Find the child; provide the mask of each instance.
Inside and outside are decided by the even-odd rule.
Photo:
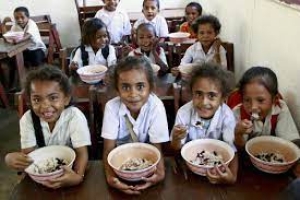
[[[272,135],[296,142],[299,138],[299,133],[293,120],[289,110],[285,102],[279,98],[278,89],[278,84],[276,74],[271,69],[264,67],[253,67],[247,70],[241,79],[239,85],[239,91],[243,101],[232,109],[238,122],[235,131],[235,142],[237,146],[243,147],[248,139],[261,135]]]
[[[181,61],[180,65],[183,66],[189,63],[195,63],[195,65],[202,65],[208,62],[214,62],[219,64],[223,69],[227,69],[226,50],[220,45],[220,41],[217,37],[220,32],[221,25],[219,21],[215,16],[211,15],[204,15],[198,18],[197,18],[195,22],[193,23],[192,27],[197,36],[198,41],[187,49]],[[174,75],[178,75],[179,71],[178,67],[171,68]]]
[[[165,18],[158,14],[160,8],[160,4],[159,0],[144,0],[143,3],[143,7],[142,11],[144,15],[144,17],[136,21],[133,26],[133,32],[135,33],[136,30],[139,25],[143,23],[148,23],[152,24],[155,28],[156,33],[159,38],[164,38],[168,37],[169,32],[168,30],[168,26]],[[161,40],[159,41],[163,41],[165,40]]]
[[[197,34],[192,30],[192,24],[195,20],[197,18],[202,15],[202,7],[199,3],[195,2],[191,2],[186,6],[185,11],[185,16],[186,22],[180,25],[180,31],[182,32],[186,32],[190,33],[190,38],[197,38]]]
[[[210,138],[222,140],[232,146],[232,148],[236,149],[234,145],[234,130],[236,123],[234,116],[231,110],[224,102],[225,99],[230,92],[233,85],[232,81],[233,79],[233,74],[223,69],[219,66],[215,64],[210,63],[194,69],[191,78],[190,86],[192,93],[193,99],[179,109],[176,118],[174,127],[171,136],[171,145],[174,150],[180,150],[182,145],[191,140],[203,138]],[[222,172],[218,167],[214,167],[213,171],[209,170],[207,176],[210,182],[215,184],[218,183],[223,183],[232,184],[236,181],[238,168],[238,160],[236,155],[230,164],[229,167],[224,165],[225,171]]]
[[[30,39],[31,43],[31,45],[23,52],[24,58],[24,62],[29,64],[29,66],[33,67],[37,67],[41,65],[45,59],[46,47],[41,38],[39,30],[35,22],[29,18],[29,12],[27,8],[25,7],[17,7],[14,11],[14,16],[16,23],[12,26],[11,31],[20,31],[24,32],[24,36],[23,39],[17,41],[13,41],[14,44],[22,42],[22,41]]]
[[[71,97],[71,86],[66,75],[54,66],[44,67],[29,72],[26,79],[25,90],[30,100],[32,108],[23,115],[20,121],[21,151],[7,154],[5,158],[6,164],[10,167],[14,169],[23,171],[27,167],[33,162],[27,154],[39,147],[53,145],[65,145],[73,147],[76,153],[76,158],[73,169],[67,167],[63,167],[65,171],[63,176],[45,182],[44,185],[51,188],[56,188],[68,186],[77,185],[83,181],[85,170],[88,160],[87,146],[91,144],[89,131],[86,119],[82,112],[78,109],[69,105]]]
[[[129,53],[129,56],[143,56],[147,58],[151,63],[159,65],[161,67],[160,72],[161,73],[166,73],[168,69],[168,66],[166,56],[163,48],[158,46],[158,38],[157,38],[154,26],[149,23],[141,23],[137,28],[137,44],[139,47]]]
[[[127,13],[117,8],[118,4],[119,4],[119,0],[103,0],[104,4],[105,4],[104,8],[103,8],[96,13],[95,18],[98,18],[102,20],[106,25],[108,29],[108,31],[110,35],[111,41],[109,41],[113,44],[118,44],[125,41],[128,41],[129,37],[131,34],[131,24]]]
[[[75,70],[81,67],[86,65],[101,64],[109,67],[115,64],[117,59],[116,57],[115,48],[109,44],[109,34],[106,26],[101,20],[97,18],[93,18],[85,22],[83,26],[82,32],[82,36],[81,45],[76,49],[75,54],[70,65],[71,70]]]
[[[161,151],[161,143],[169,141],[168,127],[165,109],[162,102],[152,91],[154,87],[154,80],[153,71],[148,61],[144,58],[139,58],[128,56],[119,62],[115,69],[114,78],[115,89],[118,91],[119,96],[107,102],[105,108],[102,131],[102,136],[104,139],[103,159],[104,163],[106,178],[109,185],[120,190],[128,194],[140,194],[141,191],[163,180],[165,175],[163,158],[159,161],[156,172],[150,177],[142,179],[146,182],[140,185],[132,186],[119,180],[108,164],[107,159],[109,152],[115,148],[117,144],[132,142],[146,142],[151,143]]]

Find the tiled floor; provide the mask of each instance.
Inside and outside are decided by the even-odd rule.
[[[0,108],[0,161],[1,159],[0,166],[0,178],[1,182],[0,187],[0,200],[4,200],[9,199],[10,193],[15,185],[17,184],[18,180],[18,178],[16,172],[8,168],[4,163],[4,157],[6,153],[14,151],[19,150],[19,132],[18,119],[17,112],[12,110],[4,109]]]

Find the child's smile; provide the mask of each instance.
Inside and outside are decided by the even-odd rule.
[[[199,25],[199,27],[197,35],[198,40],[199,40],[204,48],[208,48],[209,49],[215,40],[217,34],[212,26],[213,25],[206,23],[208,24],[203,24]]]

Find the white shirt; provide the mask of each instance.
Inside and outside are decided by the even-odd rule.
[[[51,133],[47,122],[41,120],[41,125],[44,138],[46,146],[53,145],[64,145],[69,146],[75,148],[86,146],[91,144],[90,134],[86,118],[83,114],[78,108],[74,107],[69,107],[64,109],[56,123],[54,128]],[[21,149],[24,149],[34,147],[37,145],[33,123],[31,115],[31,111],[29,110],[24,114],[20,120]]]
[[[30,40],[31,38],[31,44],[28,48],[28,50],[33,50],[42,49],[45,53],[46,51],[46,47],[41,38],[41,36],[38,27],[35,22],[31,19],[29,19],[27,24],[24,28],[24,29],[20,26],[18,24],[14,24],[11,29],[11,31],[25,31],[26,29],[26,33],[30,34],[31,35]]]
[[[145,17],[145,15],[143,18],[139,19],[134,23],[133,28],[136,29],[137,29],[138,26],[143,23],[148,23],[152,24],[155,28],[157,37],[168,37],[169,32],[167,23],[165,18],[162,16],[158,14],[157,14],[155,18],[151,21],[147,20]]]
[[[191,140],[207,138],[216,139],[221,140],[227,143],[235,150],[234,141],[234,133],[236,122],[234,115],[230,108],[224,103],[217,109],[212,119],[208,128],[204,128],[200,125],[195,125],[199,122],[202,122],[203,120],[194,109],[192,101],[190,101],[183,106],[178,110],[175,122],[175,125],[183,125],[188,127],[187,133],[187,137],[181,140],[182,145]]]
[[[106,25],[111,39],[111,43],[117,43],[121,41],[122,37],[127,35],[131,35],[131,24],[127,13],[126,12],[119,9],[113,12],[110,12],[103,8],[96,13],[95,18],[98,18],[102,20]]]
[[[106,60],[102,54],[102,49],[99,49],[95,55],[95,53],[91,46],[85,46],[85,50],[88,54],[88,57],[89,65],[98,64],[100,64],[108,67],[112,65],[116,64],[117,61],[115,49],[112,45],[109,45],[109,54]],[[72,60],[73,62],[77,62],[78,64],[78,68],[83,67],[83,63],[81,55],[81,50],[79,47],[76,51],[74,56]]]
[[[149,57],[145,52],[144,54],[141,50],[141,48],[136,48],[136,49],[131,51],[128,56],[140,56],[142,55],[147,58],[150,62],[151,63],[156,64],[155,58],[152,52],[150,52]],[[166,55],[163,48],[162,47],[158,47],[160,48],[159,54],[159,58],[168,66]]]
[[[205,54],[205,53],[200,42],[196,42],[196,43],[189,47],[186,51],[183,58],[182,57],[180,65],[182,65],[190,63],[198,63],[201,65],[208,62],[217,62],[214,60],[215,50],[213,46],[208,50],[207,54]],[[226,52],[225,48],[222,46],[221,45],[219,49],[220,51],[221,66],[225,69],[227,69],[227,65]]]
[[[286,104],[283,100],[279,100],[279,105],[273,105],[272,108],[271,112],[266,116],[265,121],[264,123],[258,120],[254,120],[253,129],[257,136],[258,135],[271,135],[271,116],[274,115],[278,115],[276,127],[275,132],[276,136],[277,136],[284,139],[292,141],[292,140],[299,139],[299,133],[293,119],[289,110]],[[240,104],[233,108],[233,110],[234,114],[237,120],[237,121],[241,120],[241,116],[240,112],[242,103]],[[245,140],[248,140],[248,135],[244,135]]]
[[[131,117],[130,112],[125,105],[121,101],[120,97],[116,97],[106,103],[104,114],[102,130],[102,137],[106,139],[117,140],[117,143],[125,143],[129,142],[131,137],[126,125],[125,116],[127,114],[130,121],[133,126],[133,130],[137,137],[139,142],[143,142],[160,143],[169,141],[169,137],[168,126],[165,108],[161,100],[154,94],[150,94],[148,100],[142,107],[138,116],[136,120]]]

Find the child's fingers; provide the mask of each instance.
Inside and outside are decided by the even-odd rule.
[[[135,190],[140,191],[138,190],[143,190],[153,185],[152,184],[151,182],[146,182],[146,183],[139,185],[138,184],[135,188]]]

